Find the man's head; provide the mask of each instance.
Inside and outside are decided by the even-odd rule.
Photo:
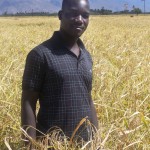
[[[73,38],[77,38],[81,36],[83,34],[87,27],[89,22],[89,12],[90,10],[89,5],[89,1],[87,0],[63,0],[62,5],[62,9],[59,13],[59,18],[61,22],[60,30],[64,32],[69,36]]]

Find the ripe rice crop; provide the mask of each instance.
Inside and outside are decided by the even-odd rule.
[[[97,111],[99,122],[99,129],[95,135],[94,139],[87,143],[83,143],[79,149],[75,143],[71,146],[66,139],[60,141],[61,137],[57,137],[59,131],[56,131],[46,138],[43,143],[39,143],[33,142],[37,149],[47,149],[46,141],[49,139],[53,142],[53,146],[58,150],[73,150],[77,149],[90,150],[107,149],[118,150],[146,150],[150,149],[150,16],[136,16],[132,17],[128,16],[92,16],[90,19],[90,23],[88,28],[82,38],[93,59],[93,84],[92,97]],[[20,117],[21,82],[26,56],[29,51],[38,44],[49,38],[53,33],[54,31],[59,29],[59,20],[55,17],[1,17],[0,20],[0,99],[0,110],[1,114],[0,119],[0,149],[4,150],[6,149],[13,150],[24,149],[21,138]]]

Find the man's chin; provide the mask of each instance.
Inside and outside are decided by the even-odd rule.
[[[72,37],[74,37],[78,38],[85,32],[74,32],[72,35]]]
[[[69,31],[71,32],[66,32],[68,36],[68,37],[73,38],[78,38],[85,32],[83,31],[79,31],[81,32],[77,31]]]

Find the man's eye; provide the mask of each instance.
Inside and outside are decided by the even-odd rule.
[[[86,19],[89,18],[89,14],[88,13],[84,13],[83,15],[82,13],[82,17]]]
[[[89,13],[81,13],[81,14],[77,12],[67,12],[66,15],[68,18],[75,18],[81,15],[84,19],[88,19],[89,17]]]
[[[79,14],[76,12],[72,12],[70,13],[71,17],[77,17]]]
[[[78,13],[76,12],[68,12],[67,11],[66,16],[70,18],[73,17],[77,17],[78,15]]]

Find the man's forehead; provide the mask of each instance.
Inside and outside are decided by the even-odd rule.
[[[89,5],[88,0],[69,0],[65,5],[67,9],[76,8],[85,8],[89,9]]]
[[[87,5],[87,1],[85,0],[80,0],[80,5],[82,6],[86,6]]]

